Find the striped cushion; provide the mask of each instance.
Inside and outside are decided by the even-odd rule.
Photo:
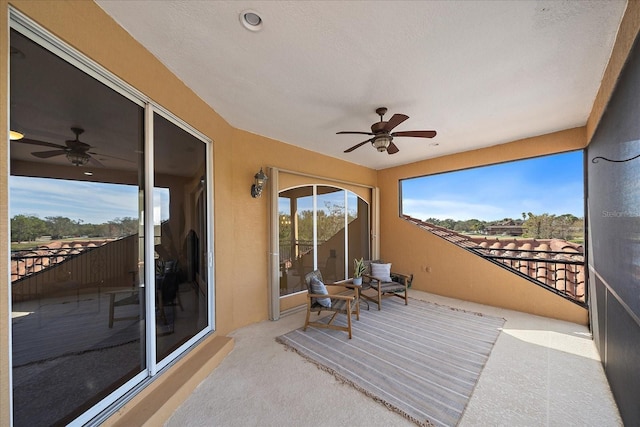
[[[391,263],[371,263],[371,275],[376,278],[383,282],[391,282],[390,272],[391,268]]]

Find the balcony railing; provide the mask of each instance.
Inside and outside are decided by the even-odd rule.
[[[313,249],[313,241],[303,240],[297,240],[292,243],[292,242],[288,240],[286,241],[279,241],[279,256],[280,264],[287,263],[291,263],[297,259],[301,258],[306,255],[310,253]],[[325,241],[318,241],[318,246],[322,245]]]
[[[477,246],[467,248],[484,258],[508,267],[512,271],[529,279],[533,279],[553,291],[580,303],[584,303],[585,295],[584,260],[582,254],[557,251],[524,250],[520,249],[493,250]]]
[[[36,298],[40,298],[53,292],[73,292],[78,293],[82,288],[97,287],[106,287],[124,283],[133,283],[137,271],[135,246],[137,242],[137,234],[113,241],[100,242],[96,245],[86,246],[78,244],[70,247],[54,248],[42,247],[28,251],[16,251],[12,253],[10,262],[12,287],[12,298],[14,302],[30,300]]]
[[[571,247],[561,251],[526,249],[518,248],[513,245],[498,247],[482,246],[472,240],[468,237],[445,228],[441,227],[407,216],[403,216],[404,219],[434,234],[508,270],[572,301],[579,305],[586,307],[584,254]]]

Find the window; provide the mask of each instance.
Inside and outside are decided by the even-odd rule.
[[[213,276],[208,260],[210,251],[209,200],[209,143],[194,130],[88,61],[71,64],[61,58],[70,48],[32,28],[16,13],[12,13],[10,77],[10,127],[24,133],[24,138],[10,142],[11,173],[9,183],[12,248],[11,261],[12,365],[13,425],[83,424],[99,415],[136,386],[142,384],[213,329]]]
[[[280,271],[280,296],[286,295],[305,290],[304,275],[316,269],[320,270],[325,281],[335,281],[347,278],[353,273],[353,258],[369,258],[370,249],[369,234],[369,208],[367,203],[353,192],[328,185],[310,185],[281,191],[278,198]]]

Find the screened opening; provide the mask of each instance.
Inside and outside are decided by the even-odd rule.
[[[421,177],[406,179],[400,182],[402,216],[422,228],[499,265],[579,304],[586,304],[584,253],[584,190],[583,151],[571,152]]]

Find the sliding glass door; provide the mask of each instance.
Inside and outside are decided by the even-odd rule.
[[[324,279],[329,282],[349,278],[353,271],[353,258],[369,258],[370,251],[369,218],[369,204],[352,191],[329,185],[308,185],[280,191],[278,199],[280,283],[280,297],[306,290],[304,279],[305,274],[316,269],[321,271]]]
[[[104,412],[135,387],[150,381],[155,374],[213,329],[213,275],[208,261],[210,252],[210,143],[199,133],[105,71],[83,59],[67,62],[71,50],[19,15],[12,13],[10,64],[10,128],[18,133],[10,143],[11,292],[13,425],[18,426],[83,424]],[[76,51],[72,58],[82,58]]]
[[[207,261],[206,180],[207,172],[205,143],[156,113],[154,119],[154,247],[154,272],[156,312],[155,334],[156,338],[156,362],[160,362],[207,327],[209,319],[208,302],[210,298]]]

